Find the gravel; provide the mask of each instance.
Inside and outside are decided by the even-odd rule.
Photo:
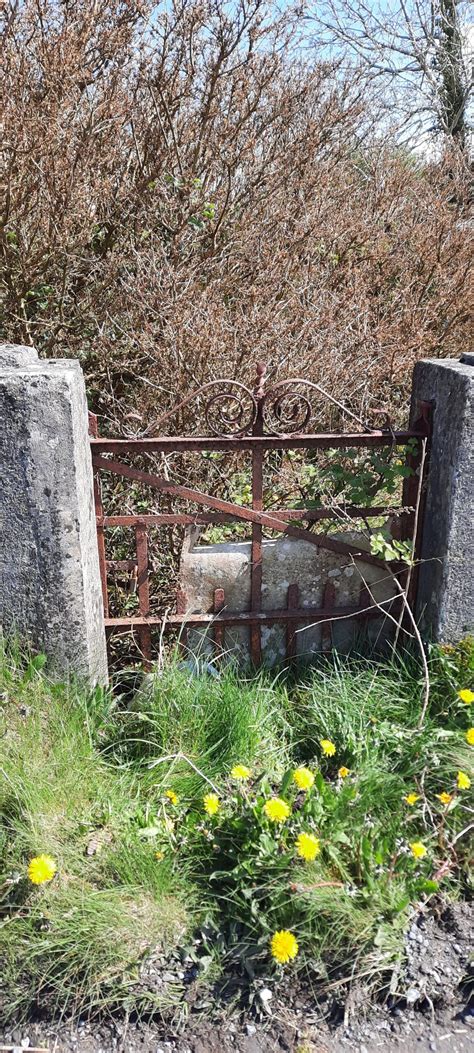
[[[182,1012],[175,1014],[173,1025],[156,1022],[132,1023],[117,1019],[99,1023],[80,1020],[74,1024],[32,1023],[0,1034],[0,1048],[7,1046],[10,1053],[37,1053],[39,1047],[49,1053],[285,1053],[442,1053],[474,1053],[474,1003],[467,984],[474,939],[473,912],[466,902],[414,914],[406,936],[406,960],[398,978],[397,990],[386,1005],[369,1005],[366,991],[352,991],[350,1002],[354,1010],[321,992],[317,1001],[314,992],[287,979],[272,988],[259,987],[252,1012],[243,1013],[235,998],[225,1006],[208,991],[204,993],[196,972],[182,972],[183,961],[153,962],[139,982],[149,981],[156,990],[170,984],[182,994]]]

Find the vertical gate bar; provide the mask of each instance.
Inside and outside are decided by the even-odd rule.
[[[150,613],[149,580],[148,535],[146,527],[138,524],[135,529],[137,561],[137,581],[140,615],[146,618]],[[150,668],[151,662],[151,631],[149,626],[142,626],[139,630],[140,647],[143,655],[145,668]]]
[[[109,617],[109,612],[108,591],[105,540],[105,530],[103,526],[103,510],[100,481],[97,470],[94,470],[94,477],[93,481],[97,528],[97,536],[100,574],[103,600],[104,617]]]
[[[251,611],[260,613],[261,607],[262,563],[262,526],[252,523],[251,568]],[[252,455],[252,506],[254,510],[261,511],[263,506],[262,495],[263,459],[261,451],[255,451]],[[259,623],[252,623],[250,631],[251,638],[250,645],[252,663],[256,666],[261,665],[261,628]]]
[[[333,647],[332,624],[330,621],[326,621],[322,624],[321,631],[321,648],[323,653],[330,653]],[[335,604],[335,587],[332,581],[328,580],[324,586],[322,605],[324,609],[333,608]]]
[[[176,593],[176,613],[179,615],[185,615],[186,611],[187,603],[186,595],[184,589],[178,589]],[[180,629],[179,638],[179,649],[186,655],[188,638],[188,631],[186,625],[183,623]]]
[[[286,655],[287,659],[293,658],[296,654],[296,622],[288,621],[286,629]],[[287,595],[287,609],[293,609],[298,608],[299,604],[299,586],[295,583],[289,584]]]
[[[251,565],[251,612],[260,612],[262,601],[262,527],[257,524],[252,524]],[[252,450],[252,508],[256,511],[263,511],[263,450]],[[257,379],[254,393],[257,404],[257,413],[252,430],[252,435],[263,435],[263,406],[265,366],[261,363],[257,363]],[[257,667],[261,664],[262,657],[261,648],[261,628],[259,623],[251,623],[250,632],[250,652],[253,665]]]
[[[224,626],[220,623],[214,623],[214,640],[216,653],[222,652],[224,641]],[[213,604],[213,612],[217,614],[225,607],[225,591],[221,588],[216,588],[214,591]]]
[[[368,608],[373,607],[373,600],[367,586],[364,582],[361,582],[358,601],[359,610],[368,612]],[[368,632],[369,622],[366,614],[366,616],[363,621],[358,623],[363,625],[361,632],[366,633]],[[382,612],[380,617],[383,617]]]
[[[93,468],[93,486],[96,521],[98,552],[104,615],[107,619],[109,612],[107,577],[106,552],[105,545],[105,530],[103,524],[104,517],[99,469]],[[96,414],[89,412],[89,433],[93,438],[98,438],[98,422]]]
[[[407,588],[407,601],[413,612],[416,604],[419,573],[417,563],[421,557],[421,549],[424,515],[426,501],[427,479],[429,467],[433,421],[433,403],[428,401],[420,401],[417,405],[419,415],[414,424],[414,428],[424,433],[424,438],[418,440],[417,449],[414,454],[408,454],[406,460],[407,465],[412,469],[412,475],[404,480],[403,491],[403,505],[409,505],[414,507],[415,511],[408,520],[403,515],[402,540],[412,540],[414,565],[403,576],[403,586]]]

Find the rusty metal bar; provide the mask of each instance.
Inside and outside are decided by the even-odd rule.
[[[262,597],[262,527],[260,523],[252,522],[251,564],[251,610],[258,613],[261,609]],[[260,513],[263,509],[263,464],[264,450],[255,447],[252,451],[252,509]],[[252,432],[254,436],[261,436],[263,432],[262,400],[264,395],[265,366],[261,363],[257,363],[257,381],[254,393],[257,410]],[[250,654],[253,665],[257,667],[261,664],[261,632],[259,623],[253,622],[250,628]]]
[[[310,434],[297,434],[277,436],[265,435],[253,435],[239,437],[189,436],[183,437],[175,436],[145,439],[119,439],[91,438],[92,454],[114,453],[118,454],[131,453],[142,454],[154,452],[199,452],[204,450],[236,452],[258,449],[321,449],[405,445],[410,439],[419,437],[420,433],[413,429],[394,431],[376,430],[364,433],[341,432]]]
[[[419,562],[421,554],[424,514],[426,502],[427,480],[430,462],[434,404],[429,401],[420,401],[417,406],[420,415],[416,422],[417,430],[425,433],[419,440],[415,454],[408,454],[407,461],[414,474],[404,481],[403,498],[407,497],[417,510],[415,533],[413,537],[413,552],[414,566],[407,573],[408,589],[407,600],[411,610],[415,608],[418,588],[419,570]],[[404,521],[406,536],[410,538],[409,527],[409,520]]]
[[[225,605],[225,591],[221,588],[216,588],[214,591],[213,606],[214,614],[220,613],[223,609]],[[222,651],[224,640],[224,627],[222,623],[216,622],[214,628],[214,643],[218,652]]]
[[[357,557],[382,569],[386,566],[385,562],[377,557],[355,546],[324,535],[312,533],[279,520],[271,513],[257,511],[201,492],[182,485],[172,483],[163,477],[134,468],[121,462],[107,460],[100,457],[94,457],[93,462],[96,468],[127,478],[136,479],[151,487],[217,510],[232,514],[237,519],[259,524],[268,529],[288,535],[348,557]],[[395,569],[399,564],[393,564]]]
[[[135,571],[137,567],[137,562],[136,557],[135,559],[121,560],[107,560],[106,563],[107,570],[125,572]]]
[[[105,543],[105,537],[103,523],[103,509],[99,471],[96,467],[93,466],[93,487],[94,499],[97,527],[97,538],[99,565],[101,584],[104,617],[108,617],[109,613],[109,608],[107,582],[107,565]],[[91,442],[95,440],[98,435],[98,425],[97,416],[89,411],[89,433],[91,437]]]
[[[186,626],[187,622],[186,614],[187,602],[186,594],[183,589],[178,589],[176,595],[176,615],[182,618],[181,623],[182,627],[179,638],[179,644],[180,650],[184,653],[186,653],[188,640],[188,635]],[[165,620],[168,621],[169,617]]]
[[[432,409],[429,403],[418,404],[419,416],[416,422],[418,437],[417,448],[414,453],[407,452],[405,460],[406,466],[411,469],[412,474],[403,480],[402,504],[415,508],[418,500],[419,480],[419,471],[422,459],[422,440],[428,436],[429,426],[426,414]],[[399,520],[401,538],[406,540],[411,538],[411,531],[406,516],[402,515]]]
[[[135,530],[137,559],[137,581],[140,615],[145,618],[149,618],[150,610],[149,581],[148,537],[146,528],[142,526],[137,526]],[[149,627],[146,625],[139,630],[139,637],[141,650],[144,658],[145,668],[151,668],[151,633]]]
[[[306,624],[334,618],[342,619],[351,618],[381,617],[380,609],[376,607],[369,611],[364,611],[357,607],[346,607],[326,608],[307,608],[283,609],[255,612],[250,611],[242,612],[226,612],[222,615],[213,613],[201,614],[169,614],[165,616],[106,618],[105,623],[107,629],[120,628],[132,628],[142,625],[180,625],[185,623],[189,625],[198,624],[215,624],[229,625],[250,624],[252,620],[264,624],[275,622],[286,622],[291,621],[302,622]],[[390,606],[391,613],[400,609],[401,604],[398,599],[386,601],[386,606]]]
[[[321,650],[326,654],[331,652],[333,644],[332,629],[332,625],[330,621],[322,625],[321,636]],[[328,579],[324,587],[323,596],[323,607],[334,608],[336,593],[334,583]]]
[[[286,633],[286,656],[288,659],[293,658],[296,654],[296,624],[289,620],[287,624]],[[299,586],[295,583],[289,584],[287,595],[287,610],[291,612],[298,609],[299,599]]]
[[[236,520],[235,515],[223,513],[195,514],[175,513],[106,515],[101,518],[100,524],[104,527],[129,527],[142,524],[147,526],[154,525],[158,526],[173,525],[200,525],[233,524]],[[401,506],[380,506],[368,507],[342,506],[324,507],[313,509],[269,509],[267,513],[284,521],[299,520],[316,521],[335,518],[340,513],[344,513],[344,517],[359,518],[378,518],[384,515],[400,513],[406,513],[412,516],[412,509],[406,509]]]

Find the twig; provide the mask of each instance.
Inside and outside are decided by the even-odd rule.
[[[424,645],[416,621],[405,592],[395,575],[393,575],[393,581],[402,599],[403,604],[409,619],[413,627],[413,631],[418,645],[424,672],[424,687],[422,707],[418,724],[418,730],[423,726],[429,702],[430,694],[430,685],[429,670]]]
[[[423,797],[423,804],[422,809],[424,822],[426,823],[425,813],[428,812],[429,817],[431,825],[434,826],[435,824],[435,819],[428,800],[425,791],[425,780],[427,772],[427,767],[425,766],[422,772],[420,780],[420,787]]]
[[[373,607],[380,609],[385,618],[389,618],[398,628],[399,622],[390,612],[383,609],[383,605],[387,603],[393,604],[395,597],[393,596],[387,600],[377,601],[368,582],[364,577],[360,568],[351,556],[353,565],[359,574],[364,585],[370,597],[373,601]],[[371,583],[373,585],[378,584],[386,580],[397,580],[390,570],[386,577],[379,579],[379,581]],[[411,637],[413,636],[405,629],[401,630]]]
[[[466,834],[470,832],[474,827],[474,822],[471,822],[470,824],[458,833],[452,841],[449,846],[451,848]]]
[[[165,762],[175,760],[184,760],[203,780],[209,784],[218,795],[220,792],[218,788],[194,763],[194,762],[181,751],[179,751],[175,754],[167,755],[159,758],[151,762],[148,766],[149,770]]]
[[[377,608],[382,609],[384,615],[390,616],[383,608],[384,604],[393,604],[394,597],[393,596],[388,599],[379,602],[375,602],[366,607],[355,609],[353,613],[338,616],[334,616],[323,619],[318,619],[318,621],[305,626],[300,629],[295,630],[296,633],[303,632],[311,628],[330,622],[341,620],[349,620],[354,617],[358,617],[362,614]]]
[[[319,888],[328,887],[333,887],[344,888],[344,882],[334,881],[323,881],[307,885],[303,885],[295,883],[291,883],[289,887],[291,892],[309,892]]]

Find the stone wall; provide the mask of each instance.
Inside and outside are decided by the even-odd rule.
[[[2,465],[0,543],[0,622],[5,632],[28,638],[33,646],[46,652],[59,673],[74,672],[95,682],[107,680],[107,664],[93,497],[93,484],[84,378],[78,362],[65,360],[40,360],[33,348],[0,345],[0,457]]]

